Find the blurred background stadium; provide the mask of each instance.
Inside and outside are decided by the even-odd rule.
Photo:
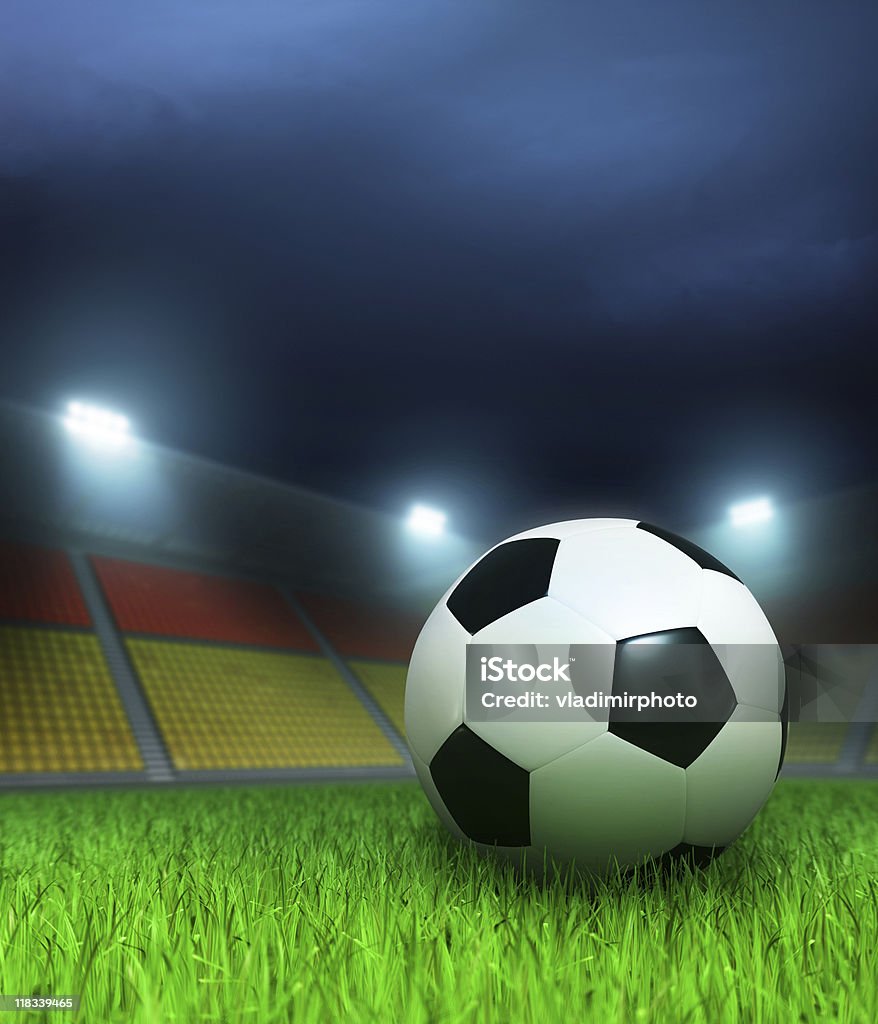
[[[91,437],[68,418],[4,402],[0,407],[0,787],[402,777],[413,774],[404,741],[403,701],[406,664],[421,623],[450,582],[487,547],[503,537],[465,538],[440,529],[427,538],[397,518],[132,438]],[[876,491],[859,488],[777,510],[773,518],[742,531],[733,521],[711,524],[665,523],[715,553],[738,573],[761,601],[782,643],[867,643],[877,641]],[[872,722],[792,724],[785,774],[878,776],[878,735]],[[585,504],[577,512],[583,517],[608,511]]]

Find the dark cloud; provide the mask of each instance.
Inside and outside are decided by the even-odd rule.
[[[871,52],[878,16],[870,4],[706,4],[222,3],[32,3],[6,3],[0,13],[0,253],[3,332],[12,342],[1,390],[46,406],[82,390],[127,409],[150,437],[388,507],[432,493],[477,530],[562,507],[609,505],[684,522],[710,515],[739,488],[767,489],[791,497],[875,476],[878,465],[869,443],[877,217],[875,186],[877,74]]]

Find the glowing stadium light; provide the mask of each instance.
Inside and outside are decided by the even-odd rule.
[[[130,432],[130,423],[126,417],[111,411],[73,400],[67,407],[67,413],[63,420],[65,428],[73,435],[85,441],[110,449],[117,449],[129,448],[133,443],[133,438]]]
[[[443,513],[430,507],[418,504],[412,508],[407,521],[407,526],[410,531],[421,536],[430,537],[440,536],[444,531],[447,516]]]
[[[748,526],[768,521],[773,518],[774,512],[770,499],[762,497],[733,505],[730,509],[730,517],[733,526],[738,527]]]

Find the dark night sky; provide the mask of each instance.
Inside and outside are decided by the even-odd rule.
[[[72,397],[92,397],[128,413],[144,437],[393,511],[422,498],[446,507],[456,528],[477,535],[551,516],[605,509],[686,524],[721,514],[728,500],[764,490],[785,501],[878,477],[878,452],[867,436],[874,417],[878,168],[878,8],[873,2],[552,2],[257,0],[251,2],[4,0],[0,13],[0,331],[4,349],[0,395],[53,410]]]

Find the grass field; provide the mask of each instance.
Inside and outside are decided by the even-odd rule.
[[[878,1021],[878,782],[783,781],[747,835],[705,872],[683,869],[651,881],[636,877],[588,886],[570,876],[541,886],[446,840],[416,784],[392,784],[3,795],[0,799],[0,993],[82,993],[81,1012],[45,1015],[46,1020],[156,1024],[167,1021],[279,1022],[579,1022]],[[42,1020],[38,1013],[9,1013],[9,1020]]]

